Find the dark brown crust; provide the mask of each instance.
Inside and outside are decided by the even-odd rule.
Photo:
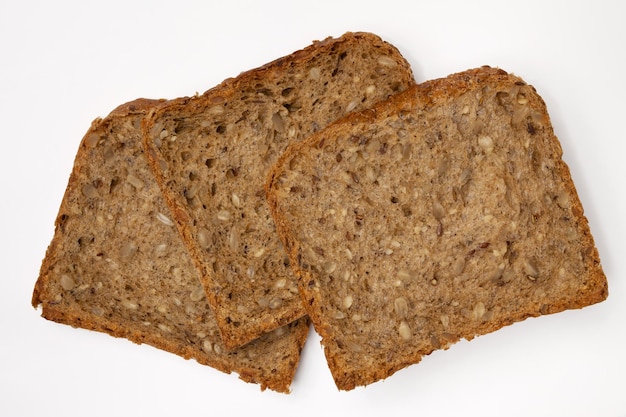
[[[243,382],[258,384],[262,391],[268,389],[281,393],[290,393],[291,386],[298,364],[294,362],[289,364],[288,368],[290,372],[281,372],[262,374],[256,369],[248,367],[233,366],[233,359],[225,359],[221,361],[208,361],[198,354],[191,346],[175,343],[154,333],[146,332],[134,332],[120,325],[114,321],[104,319],[91,315],[74,314],[74,312],[58,309],[53,303],[43,303],[42,317],[48,320],[78,328],[106,333],[114,337],[127,339],[136,344],[146,344],[170,353],[178,355],[187,360],[192,359],[203,365],[208,366],[226,374],[236,373]],[[307,316],[289,324],[290,331],[302,334],[304,336],[299,338],[299,350],[301,351],[305,343],[310,321]]]
[[[445,103],[458,96],[487,84],[496,85],[526,82],[500,69],[481,67],[417,85],[379,104],[372,109],[350,115],[326,128],[324,131],[314,134],[301,143],[291,145],[280,158],[268,175],[266,185],[266,192],[271,211],[275,221],[279,235],[289,253],[295,273],[299,276],[300,290],[308,312],[318,333],[322,338],[322,344],[332,343],[334,331],[319,314],[315,297],[307,292],[305,283],[316,278],[311,271],[299,268],[298,255],[301,251],[300,242],[296,239],[280,206],[280,202],[274,190],[277,186],[277,180],[288,168],[289,162],[300,153],[306,153],[308,148],[315,148],[323,140],[327,141],[341,136],[348,131],[353,132],[353,126],[368,126],[375,125],[389,115],[413,108],[428,109],[439,104]],[[527,311],[508,317],[506,321],[494,322],[486,322],[480,329],[479,334],[485,334],[530,317],[559,312],[568,309],[577,309],[605,300],[608,295],[608,285],[600,263],[600,259],[567,165],[560,157],[562,153],[558,139],[554,136],[543,101],[534,104],[537,111],[545,115],[550,135],[558,152],[557,171],[565,186],[572,197],[572,210],[579,228],[583,233],[581,247],[588,248],[589,252],[585,258],[588,275],[586,292],[557,304],[548,305],[541,309],[536,306],[528,306]],[[354,374],[345,368],[341,358],[332,356],[326,349],[327,360],[338,388],[344,390],[349,390],[387,377],[402,368],[419,361],[422,356],[430,354],[434,349],[430,348],[407,357],[405,361],[386,368],[372,369],[365,374]],[[463,335],[470,340],[475,335]]]
[[[187,226],[192,221],[185,206],[181,203],[167,186],[168,179],[160,168],[161,162],[160,153],[150,138],[149,132],[154,123],[162,114],[180,112],[189,116],[202,111],[209,104],[218,104],[229,99],[238,91],[258,79],[270,80],[280,77],[286,68],[298,66],[311,60],[316,56],[325,53],[340,44],[356,42],[360,39],[366,39],[398,57],[401,56],[395,47],[385,42],[376,35],[365,32],[349,32],[338,38],[329,37],[321,41],[314,41],[312,45],[259,67],[242,73],[235,78],[230,78],[199,96],[178,98],[170,101],[153,112],[144,120],[143,128],[144,148],[151,167],[168,205],[173,214],[176,225],[197,267],[202,273],[206,280],[210,281],[211,272],[203,260],[195,238]],[[303,307],[278,313],[269,321],[264,320],[254,332],[236,333],[229,329],[229,320],[219,313],[219,302],[212,290],[206,292],[209,303],[218,313],[218,322],[222,331],[222,337],[227,347],[234,348],[250,341],[266,332],[291,322],[307,314]],[[398,62],[403,66],[408,78],[412,78],[412,72],[407,62]]]
[[[199,347],[184,343],[149,330],[141,331],[125,326],[121,321],[98,316],[85,311],[66,307],[54,301],[50,292],[47,288],[55,278],[52,272],[64,235],[63,230],[64,222],[62,213],[70,212],[71,196],[79,183],[79,173],[86,163],[82,150],[87,146],[85,142],[89,138],[91,133],[116,120],[134,116],[143,116],[149,111],[162,104],[163,100],[138,99],[119,106],[104,119],[98,118],[93,121],[89,130],[83,137],[55,223],[55,234],[48,248],[40,270],[40,274],[35,284],[31,301],[32,307],[42,306],[42,317],[55,322],[78,328],[102,332],[115,337],[125,338],[137,344],[147,344],[157,348],[197,362],[228,374],[236,372],[243,381],[260,385],[261,390],[269,389],[281,393],[288,393],[298,365],[299,354],[303,347],[307,337],[310,324],[308,317],[292,322],[286,330],[289,334],[290,341],[289,352],[277,352],[272,347],[273,339],[267,337],[242,348],[241,352],[234,351],[223,355],[206,356],[199,351]],[[266,352],[258,357],[267,362],[256,367],[250,367],[246,361],[238,360],[238,354],[245,358],[248,349],[254,351],[254,343],[263,346],[258,352]],[[270,361],[282,369],[263,370]]]

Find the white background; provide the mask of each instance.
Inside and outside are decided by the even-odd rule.
[[[0,416],[226,415],[453,416],[626,416],[626,228],[625,224],[626,58],[625,2],[616,1],[411,1],[251,1],[221,0],[219,4],[206,1],[0,1],[0,268]],[[225,79],[308,45],[313,40],[357,30],[375,32],[398,47],[413,66],[416,79],[425,80],[489,63],[515,73],[534,85],[545,99],[597,243],[611,290],[608,301],[585,309],[525,321],[435,354],[381,382],[349,392],[337,392],[326,365],[317,335],[311,333],[290,396],[263,391],[236,378],[147,346],[49,322],[30,306],[30,297],[80,140],[94,118],[108,114],[117,105],[138,97],[169,98],[202,92]]]

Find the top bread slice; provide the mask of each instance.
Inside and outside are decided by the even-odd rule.
[[[119,107],[104,119],[95,120],[81,142],[67,188],[58,214],[54,236],[43,261],[32,299],[33,306],[42,305],[42,315],[47,319],[77,327],[99,331],[140,343],[145,343],[212,367],[226,373],[237,372],[241,379],[280,392],[288,392],[299,362],[300,352],[308,334],[309,322],[306,318],[279,329],[239,349],[227,352],[221,340],[214,314],[207,304],[197,271],[171,220],[171,216],[145,158],[141,141],[140,122],[147,110],[159,105],[159,101],[140,99]]]
[[[523,319],[591,305],[607,298],[608,288],[594,241],[544,103],[533,87],[514,75],[485,66],[418,85],[369,110],[348,117],[287,150],[270,173],[267,185],[268,198],[279,232],[297,272],[306,307],[324,347],[327,360],[338,388],[346,391],[381,379],[462,338],[471,339]]]
[[[369,33],[348,33],[339,38],[316,42],[304,49],[228,80],[199,96],[174,100],[160,107],[147,118],[144,128],[146,150],[158,182],[174,215],[174,220],[199,270],[210,305],[214,308],[224,343],[229,348],[240,346],[261,335],[305,315],[288,258],[275,232],[275,228],[265,200],[264,184],[267,171],[290,142],[296,142],[350,112],[366,108],[414,84],[409,64],[394,47]]]

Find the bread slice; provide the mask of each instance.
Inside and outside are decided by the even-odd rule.
[[[289,149],[272,170],[267,185],[268,197],[279,231],[296,270],[307,310],[321,339],[337,388],[347,390],[383,379],[437,349],[445,349],[463,337],[468,340],[529,317],[584,307],[604,300],[609,292],[590,230],[544,103],[533,87],[502,70],[484,67],[418,85],[369,110],[346,118]]]
[[[277,236],[265,199],[264,184],[267,171],[290,142],[296,142],[351,111],[365,108],[413,84],[410,66],[393,46],[368,33],[349,33],[337,39],[327,39],[259,68],[244,73],[196,97],[177,99],[159,108],[146,120],[145,143],[149,159],[184,240],[202,275],[202,279],[210,305],[214,308],[224,343],[228,348],[234,348],[305,315],[287,256]]]
[[[279,329],[239,349],[228,353],[221,341],[214,314],[207,304],[197,271],[176,230],[143,153],[140,125],[143,115],[160,102],[151,100],[138,100],[116,108],[107,118],[95,120],[80,144],[72,174],[58,214],[54,236],[45,256],[32,298],[32,306],[42,305],[42,315],[47,319],[77,327],[94,330],[125,338],[137,343],[146,343],[227,373],[237,372],[241,379],[280,392],[288,392],[298,364],[300,352],[307,336],[309,322],[306,318]]]

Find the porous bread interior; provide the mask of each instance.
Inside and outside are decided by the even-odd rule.
[[[321,339],[337,387],[346,390],[382,379],[437,349],[444,349],[461,338],[471,339],[525,318],[593,304],[607,298],[606,280],[583,212],[544,104],[533,88],[519,79],[490,68],[457,76],[453,81],[442,80],[418,86],[372,112],[345,121],[290,149],[271,174],[268,192],[279,229],[298,271],[305,304]],[[455,88],[464,89],[462,94],[455,94]]]
[[[305,314],[287,256],[278,237],[265,200],[264,183],[267,171],[288,145],[303,138],[350,111],[366,108],[413,83],[410,67],[395,48],[368,34],[349,34],[337,40],[328,40],[257,70],[253,70],[223,84],[199,97],[174,102],[156,113],[147,124],[146,140],[156,173],[190,251],[203,273],[202,278],[210,303],[214,307],[225,344],[229,347],[241,345],[265,332],[289,322]]]
[[[308,333],[307,319],[277,330],[235,351],[227,352],[221,340],[214,314],[208,305],[196,270],[178,234],[142,151],[140,131],[141,112],[96,121],[81,144],[68,188],[58,216],[55,236],[45,258],[33,298],[33,305],[43,304],[43,317],[73,326],[101,331],[139,343],[146,343],[213,367],[225,373],[237,372],[243,380],[280,392],[288,392],[299,361],[300,350]]]

